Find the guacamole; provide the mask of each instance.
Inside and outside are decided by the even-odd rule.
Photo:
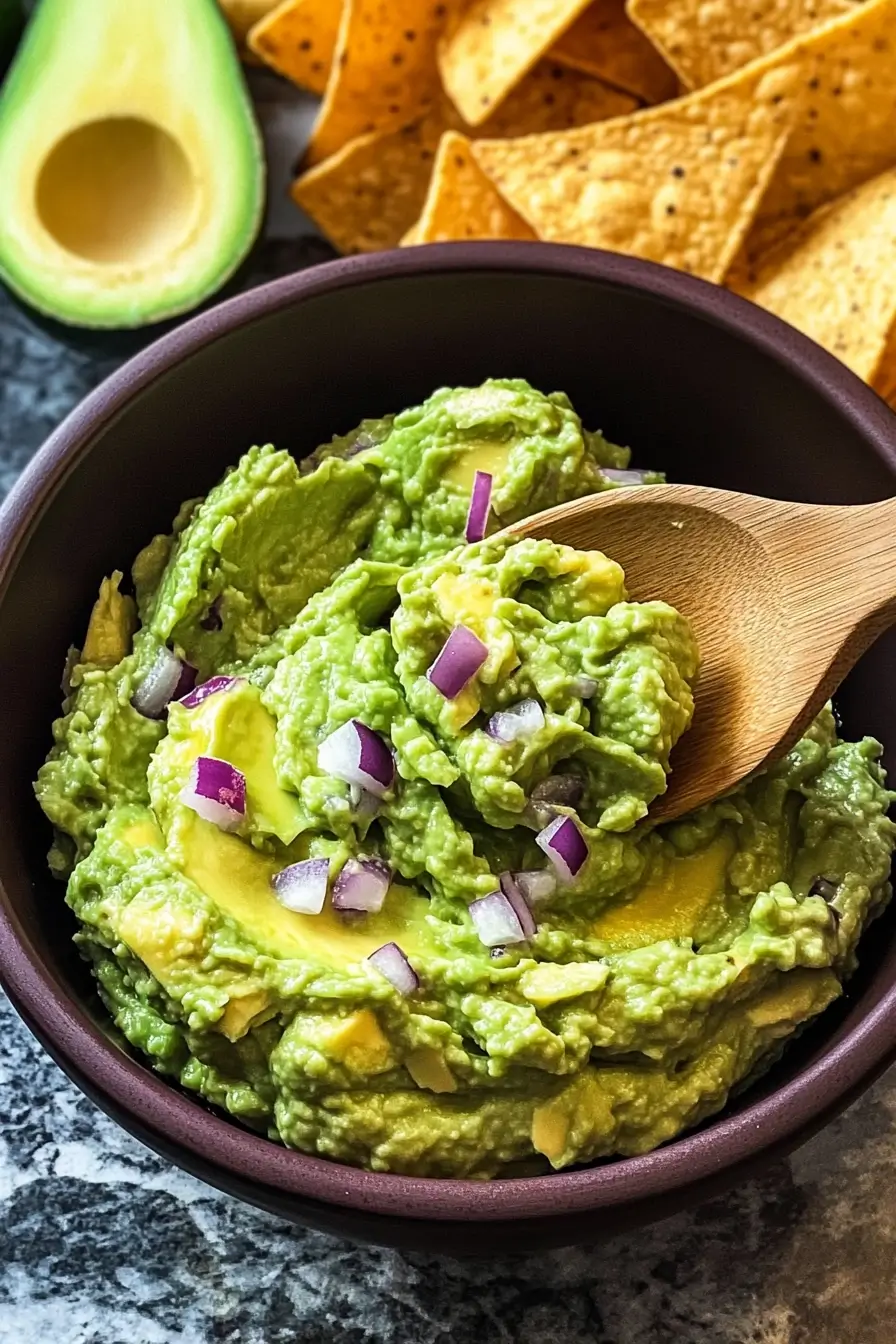
[[[104,580],[83,645],[67,662],[65,702],[35,792],[56,833],[49,861],[80,924],[76,940],[121,1035],[160,1071],[258,1131],[300,1150],[382,1171],[475,1178],[522,1174],[651,1149],[710,1115],[776,1058],[786,1041],[841,994],[864,926],[887,903],[894,832],[877,742],[841,742],[831,709],[764,775],[681,821],[654,827],[649,806],[665,790],[674,745],[692,721],[700,655],[686,620],[665,602],[631,602],[613,557],[501,534],[503,526],[539,509],[600,490],[661,480],[628,467],[628,452],[585,428],[564,394],[543,395],[521,380],[491,380],[476,388],[442,389],[421,404],[338,437],[301,462],[270,446],[252,448],[205,498],[184,504],[169,535],[154,537],[136,559],[130,584],[117,572]]]

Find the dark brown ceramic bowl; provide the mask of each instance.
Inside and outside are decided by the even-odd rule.
[[[636,462],[664,467],[672,477],[817,502],[864,502],[892,494],[896,475],[896,418],[840,363],[775,319],[716,288],[661,268],[595,252],[530,244],[480,244],[417,249],[329,264],[239,297],[167,336],[116,374],[69,417],[31,464],[0,517],[0,686],[4,716],[0,749],[0,975],[19,1011],[59,1064],[96,1102],[147,1144],[210,1183],[279,1214],[345,1235],[415,1248],[493,1252],[586,1240],[663,1215],[733,1183],[807,1138],[877,1076],[896,1051],[896,943],[893,917],[881,918],[862,943],[862,965],[844,1001],[790,1048],[775,1072],[700,1130],[648,1155],[547,1177],[479,1183],[381,1176],[298,1154],[251,1134],[169,1084],[110,1040],[88,976],[71,947],[73,922],[44,866],[49,831],[32,798],[30,783],[47,748],[66,648],[81,635],[100,576],[129,561],[149,536],[166,528],[182,498],[202,493],[250,443],[272,440],[300,455],[363,418],[412,404],[441,384],[475,383],[490,375],[522,375],[544,390],[566,389],[586,423],[635,446]],[[896,640],[884,639],[861,661],[839,701],[848,734],[871,732],[889,744],[889,768],[896,766]]]

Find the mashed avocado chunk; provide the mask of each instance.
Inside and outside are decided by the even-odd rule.
[[[584,428],[565,395],[543,395],[521,380],[491,380],[477,388],[441,389],[421,405],[359,426],[298,463],[273,447],[252,448],[205,499],[185,504],[168,535],[152,539],[133,565],[135,603],[116,574],[105,580],[81,651],[72,651],[63,710],[35,791],[56,832],[50,860],[79,923],[76,939],[119,1031],[156,1069],[258,1131],[303,1151],[388,1172],[485,1178],[647,1151],[717,1111],[735,1089],[768,1067],[792,1036],[842,994],[863,930],[889,899],[894,830],[877,742],[841,742],[829,708],[780,762],[727,797],[665,827],[651,824],[650,806],[665,790],[676,743],[692,721],[700,654],[685,618],[662,601],[632,602],[613,557],[500,534],[505,523],[613,484],[629,453]],[[170,656],[198,686],[148,719],[132,702]],[[491,477],[490,518],[484,541],[465,542],[475,473]],[[201,783],[212,766],[240,785],[216,794]]]

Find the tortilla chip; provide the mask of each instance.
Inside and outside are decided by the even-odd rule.
[[[293,188],[293,198],[342,252],[379,250],[397,245],[423,209],[435,154],[444,130],[467,131],[449,100],[442,94],[435,110],[412,127],[360,137],[298,179]],[[587,76],[544,61],[528,75],[486,125],[490,134],[497,136],[564,128],[583,120],[592,121],[626,112],[635,105],[632,98]]]
[[[674,98],[678,91],[678,81],[675,75],[651,43],[625,13],[625,0],[592,0],[587,9],[557,41],[550,52],[551,58],[604,80],[651,104]],[[842,0],[829,0],[831,4]]]
[[[797,112],[801,69],[798,61],[768,68],[763,62],[686,98],[594,126],[509,140],[482,140],[472,146],[476,160],[509,202],[544,239],[603,248],[657,261],[718,282],[741,242],[787,141]]]
[[[762,260],[752,280],[737,291],[795,326],[832,352],[866,381],[873,382],[881,370],[889,340],[896,327],[896,171],[892,169],[813,214],[785,243]]]
[[[372,132],[352,140],[336,154],[299,177],[291,189],[292,198],[342,253],[353,253],[381,250],[397,246],[405,232],[415,223],[423,207],[442,123],[427,119],[414,126],[397,131]]]
[[[854,10],[849,0],[628,0],[628,14],[677,72],[687,89],[703,87],[750,63],[820,24]]]
[[[438,61],[443,85],[462,117],[470,126],[478,126],[486,119],[585,8],[589,0],[526,0],[525,6],[518,0],[475,0],[447,29],[439,44]]]
[[[342,0],[286,0],[253,27],[248,36],[248,47],[267,64],[298,85],[320,95],[325,92],[336,44],[342,12]]]
[[[304,160],[307,165],[318,163],[361,135],[376,131],[394,131],[417,121],[435,105],[441,96],[436,59],[436,44],[448,14],[448,0],[345,0],[335,53],[323,101]]]
[[[738,266],[739,275],[791,231],[796,221],[807,218],[812,211],[896,164],[896,0],[869,0],[845,15],[776,51],[766,62],[803,61],[806,98],[793,134],[774,175]]]
[[[561,130],[621,116],[633,111],[637,105],[634,98],[594,78],[550,60],[545,60],[538,63],[520,82],[486,122],[474,129],[465,125],[456,114],[447,116],[447,125],[477,138],[484,136],[498,138],[531,134],[542,131]]]
[[[278,0],[218,0],[220,7],[223,11],[238,47],[243,48],[249,30],[281,2]]]
[[[535,233],[503,199],[472,157],[469,141],[457,132],[447,131],[441,138],[425,205],[419,222],[402,241],[402,245],[477,239],[535,239]]]

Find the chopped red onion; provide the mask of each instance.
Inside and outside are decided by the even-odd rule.
[[[171,700],[176,696],[182,682],[189,683],[190,675],[195,683],[196,671],[166,647],[162,647],[159,651],[151,667],[132,697],[131,702],[134,709],[143,716],[155,720],[162,718]]]
[[[537,925],[525,898],[512,873],[504,871],[499,878],[502,892],[512,907],[526,938],[531,938],[537,932]]]
[[[646,477],[655,473],[645,469],[631,469],[601,468],[601,472],[605,478],[621,486],[643,485],[646,481]]]
[[[393,782],[395,771],[394,759],[386,743],[380,735],[357,719],[352,719],[328,736],[318,747],[318,765],[323,772],[352,785],[356,785],[379,798],[383,797]]]
[[[530,737],[545,726],[545,715],[541,706],[535,699],[525,699],[506,711],[498,711],[491,716],[486,727],[486,731],[488,735],[502,742],[509,742]]]
[[[587,845],[573,818],[566,816],[558,816],[535,837],[536,842],[548,856],[555,868],[561,881],[571,882],[581,869],[588,856]]]
[[[399,993],[405,996],[409,995],[419,987],[419,978],[401,948],[393,941],[372,952],[366,959],[381,975],[388,980]]]
[[[571,689],[573,694],[583,699],[591,699],[595,694],[598,687],[597,679],[582,675],[575,678],[571,684]]]
[[[332,903],[334,909],[344,911],[357,911],[367,913],[378,913],[382,908],[393,877],[391,868],[378,857],[360,859],[349,858],[343,867],[334,885]]]
[[[243,820],[246,810],[246,777],[227,761],[212,757],[200,756],[194,763],[188,783],[180,792],[180,800],[205,820],[209,821],[226,831],[234,830]]]
[[[475,474],[465,529],[465,539],[471,543],[480,541],[485,537],[491,501],[493,478],[491,474],[477,470]]]
[[[318,914],[322,912],[328,889],[329,862],[323,858],[300,860],[272,876],[271,883],[276,899],[286,908],[297,913]]]
[[[475,901],[468,907],[477,935],[482,943],[489,948],[526,941],[526,936],[522,924],[513,904],[502,891],[497,890]]]
[[[557,879],[551,871],[546,869],[514,872],[512,876],[517,886],[530,908],[549,899],[556,891]]]
[[[179,702],[185,709],[192,709],[196,708],[212,695],[221,692],[230,690],[242,683],[244,679],[220,675],[211,678],[186,694]]]
[[[435,688],[447,699],[454,699],[478,672],[488,658],[488,650],[484,643],[467,627],[460,625],[455,627],[426,675]]]

